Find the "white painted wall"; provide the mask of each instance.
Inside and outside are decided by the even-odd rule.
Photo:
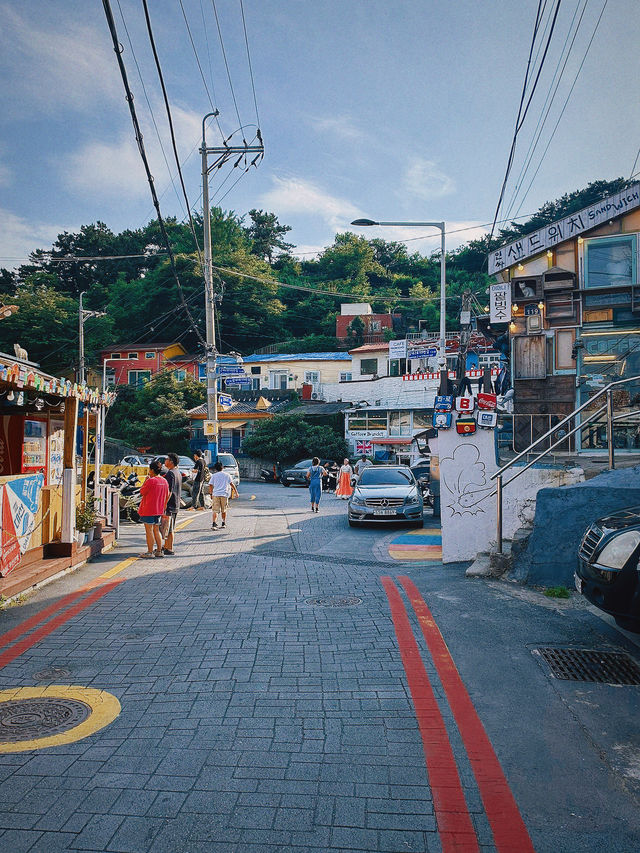
[[[438,437],[438,449],[439,453],[443,563],[474,560],[478,553],[491,550],[495,546],[497,508],[496,497],[491,495],[495,488],[495,481],[489,477],[498,470],[495,454],[495,434],[493,430],[479,430],[472,436],[459,436],[453,427],[449,430],[440,430]],[[571,470],[533,467],[523,474],[510,486],[505,487],[503,493],[503,539],[511,539],[517,529],[532,522],[537,492],[541,488],[570,485],[584,480],[584,472],[579,467]],[[514,468],[505,474],[505,480],[513,476]]]
[[[400,377],[381,377],[376,380],[355,380],[350,382],[336,383],[322,383],[323,399],[328,402],[357,402],[364,400],[373,405],[390,408],[432,408],[439,384],[439,380],[417,380],[405,381]]]

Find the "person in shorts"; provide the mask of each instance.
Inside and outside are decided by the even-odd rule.
[[[164,537],[164,544],[162,550],[165,555],[173,555],[175,523],[180,506],[182,483],[182,475],[178,467],[179,461],[177,454],[173,453],[169,453],[165,461],[166,472],[163,475],[167,481],[169,488],[169,497],[166,508],[165,514],[169,516],[169,524]]]
[[[161,517],[165,512],[169,495],[169,487],[165,478],[161,476],[162,462],[156,459],[149,464],[149,475],[142,485],[140,491],[142,497],[138,510],[140,520],[144,523],[147,547],[147,552],[139,556],[148,558],[163,557],[162,544],[159,528]],[[154,553],[154,542],[156,546]]]
[[[194,463],[194,479],[192,487],[192,504],[189,511],[204,510],[204,494],[205,472],[206,463],[200,450],[195,450],[193,455]]]
[[[217,529],[217,513],[221,512],[221,527],[225,529],[228,504],[230,494],[237,498],[238,492],[234,484],[230,475],[224,471],[222,463],[218,461],[214,467],[214,472],[209,485],[212,502],[212,529]]]

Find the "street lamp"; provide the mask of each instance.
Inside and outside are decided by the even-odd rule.
[[[103,363],[102,388],[103,393],[106,389],[106,367],[107,363],[112,361],[116,361],[120,362],[122,360],[119,358],[104,358]]]
[[[422,222],[380,221],[374,221],[370,219],[357,219],[350,223],[355,226],[382,226],[415,227],[435,227],[441,231],[441,266],[440,289],[440,322],[439,345],[439,367],[441,371],[446,370],[446,291],[445,274],[446,270],[445,263],[445,223],[432,221]]]

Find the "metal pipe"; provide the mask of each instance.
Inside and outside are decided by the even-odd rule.
[[[611,389],[608,389],[606,396],[606,407],[607,429],[608,457],[610,470],[615,469],[614,445],[613,422],[613,399]]]
[[[496,482],[497,508],[497,525],[496,529],[497,543],[497,552],[501,555],[503,550],[502,537],[503,507],[502,494],[503,486],[502,475],[499,475]]]

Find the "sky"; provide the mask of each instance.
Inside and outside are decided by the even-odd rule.
[[[353,228],[351,220],[446,221],[448,249],[482,234],[494,214],[506,165],[522,88],[538,0],[243,0],[149,0],[150,15],[169,97],[190,204],[195,211],[201,207],[200,145],[202,117],[215,106],[220,112],[219,123],[207,126],[208,145],[220,145],[222,133],[238,144],[242,124],[250,142],[259,123],[265,147],[264,160],[245,174],[229,166],[211,178],[211,200],[243,217],[252,207],[270,211],[292,229],[288,236],[300,257],[312,257],[344,230],[408,242],[411,251],[430,252],[439,248],[439,233],[424,227]],[[154,215],[102,3],[71,0],[0,2],[0,266],[15,267],[35,248],[49,248],[58,234],[100,220],[116,231],[144,226]],[[501,216],[529,215],[545,202],[596,180],[630,176],[640,143],[637,81],[640,77],[640,8],[637,0],[563,0],[537,89],[521,131]],[[184,218],[163,103],[140,0],[112,0],[112,8],[163,215]],[[527,172],[518,178],[557,81],[557,89]],[[249,45],[248,58],[243,29],[243,10]]]

